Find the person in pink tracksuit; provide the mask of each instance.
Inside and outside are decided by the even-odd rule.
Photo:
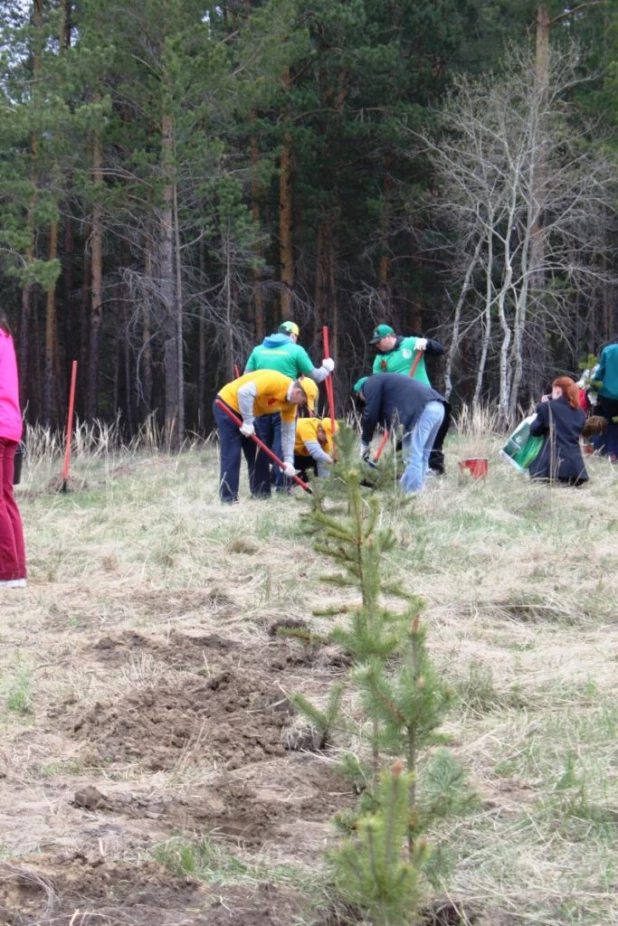
[[[19,405],[19,392],[17,366],[14,344],[6,318],[0,310],[0,587],[22,587],[26,585],[26,566],[25,549],[21,516],[14,497],[13,486],[15,453],[22,435],[22,418]]]

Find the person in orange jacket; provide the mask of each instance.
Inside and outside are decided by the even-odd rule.
[[[295,380],[273,370],[261,370],[246,374],[225,385],[216,396],[235,414],[242,417],[242,424],[239,428],[214,401],[213,411],[219,434],[220,446],[220,469],[219,492],[221,501],[230,503],[238,500],[241,451],[247,461],[251,494],[255,497],[268,497],[271,491],[269,457],[260,451],[252,438],[255,433],[255,418],[280,411],[282,422],[282,452],[285,476],[293,476],[296,472],[293,464],[297,407],[306,405],[312,410],[318,394],[318,387],[308,376]]]

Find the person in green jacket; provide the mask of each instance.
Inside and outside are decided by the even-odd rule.
[[[273,370],[283,374],[293,380],[297,380],[302,376],[308,376],[318,384],[323,381],[333,372],[335,364],[331,358],[325,358],[320,367],[315,367],[306,350],[297,343],[299,332],[298,326],[293,321],[285,321],[279,327],[278,332],[266,337],[262,343],[254,348],[248,359],[244,372],[248,373],[263,370]],[[256,420],[256,435],[281,459],[281,418],[279,413],[262,416]],[[275,467],[275,483],[277,492],[286,490],[290,484],[279,467]]]
[[[310,376],[317,384],[323,381],[334,371],[334,361],[330,358],[325,358],[320,367],[315,367],[306,350],[297,343],[299,332],[298,326],[294,322],[287,321],[280,325],[277,333],[267,336],[261,344],[255,347],[250,355],[245,368],[245,373],[266,369],[277,371],[295,380],[304,375]]]
[[[425,354],[442,355],[445,349],[439,342],[431,339],[412,336],[408,337],[397,335],[392,327],[382,323],[375,328],[370,343],[376,346],[377,351],[372,370],[373,374],[378,374],[384,372],[408,375],[414,362],[416,352],[421,350],[422,354],[415,371],[413,378],[427,386],[431,386],[425,366]]]
[[[445,349],[441,343],[432,339],[414,336],[406,337],[397,334],[389,324],[379,324],[374,330],[370,343],[376,346],[377,351],[372,370],[373,374],[386,373],[397,373],[409,377],[419,352],[421,353],[412,378],[431,388],[425,364],[425,354],[438,356],[444,354]],[[436,437],[429,461],[429,468],[438,475],[444,475],[445,471],[444,463],[443,444],[450,422],[450,408],[446,404],[444,419]]]

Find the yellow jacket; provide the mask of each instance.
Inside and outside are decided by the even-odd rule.
[[[219,398],[235,411],[242,414],[241,403],[244,394],[239,395],[239,390],[243,390],[247,402],[247,393],[253,397],[253,416],[257,417],[271,413],[280,412],[283,421],[290,423],[295,421],[297,407],[287,401],[287,393],[294,380],[276,371],[268,370],[260,370],[245,374],[224,386],[218,393]]]
[[[326,436],[326,444],[320,445],[325,453],[332,455],[333,445],[331,431],[331,423],[330,419],[309,418],[298,418],[296,425],[296,435],[294,451],[298,455],[307,457],[311,456],[311,452],[306,446],[306,442],[318,442],[318,437],[317,435],[318,427],[322,426]]]

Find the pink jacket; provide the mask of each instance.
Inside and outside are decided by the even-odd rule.
[[[22,418],[19,405],[19,391],[16,356],[12,337],[0,327],[0,438],[18,442],[22,435]]]

